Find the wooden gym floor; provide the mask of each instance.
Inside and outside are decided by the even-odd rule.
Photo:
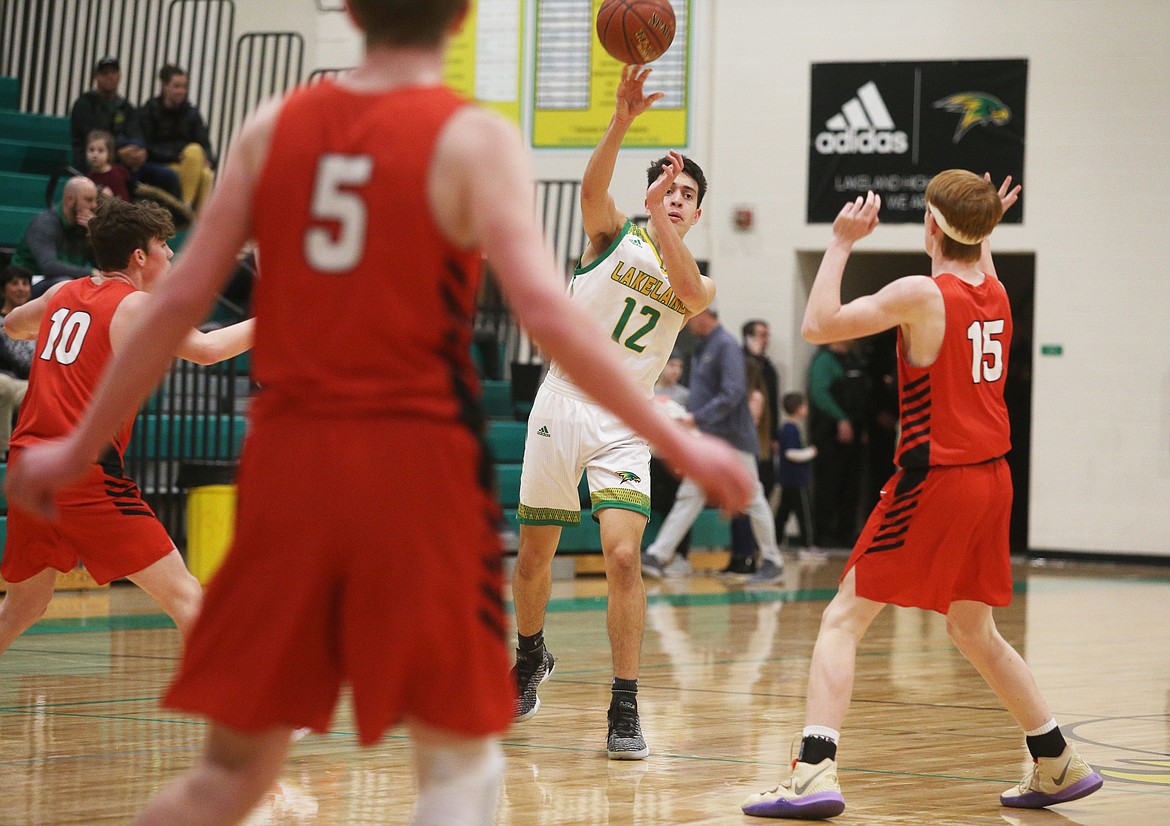
[[[1015,603],[996,613],[1002,632],[1028,659],[1065,732],[1107,782],[1098,794],[1051,811],[1002,810],[996,795],[1019,780],[1027,763],[1021,735],[988,689],[950,645],[941,616],[891,607],[879,617],[859,652],[856,689],[840,752],[841,780],[848,807],[836,824],[1015,824],[1021,826],[1153,826],[1170,823],[1170,568],[1078,563],[1017,563]],[[645,762],[610,762],[603,751],[610,665],[605,628],[604,580],[592,574],[556,584],[545,635],[559,664],[542,691],[542,711],[504,736],[507,771],[496,824],[762,824],[738,813],[744,795],[775,784],[789,758],[790,742],[802,725],[806,671],[821,612],[831,595],[844,558],[804,559],[790,555],[783,587],[750,590],[707,574],[650,583],[640,696],[643,727],[653,753]],[[148,796],[196,759],[205,730],[202,722],[160,710],[157,702],[178,658],[178,635],[147,598],[130,586],[58,595],[48,617],[0,658],[0,825],[126,823]],[[296,743],[282,777],[248,824],[379,824],[407,822],[413,795],[407,742],[399,731],[365,752],[356,747],[348,707],[342,704],[330,733]],[[695,555],[701,564],[720,566],[719,555]]]

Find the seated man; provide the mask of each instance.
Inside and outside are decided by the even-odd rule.
[[[41,212],[33,218],[12,258],[12,263],[44,277],[33,287],[33,296],[37,297],[54,284],[96,274],[94,259],[88,236],[87,225],[97,206],[97,186],[90,178],[78,176],[71,179],[66,183],[61,203]]]
[[[94,130],[104,130],[114,135],[118,148],[118,159],[130,169],[136,180],[159,188],[179,198],[181,193],[178,174],[164,164],[149,162],[142,138],[138,113],[134,106],[117,93],[121,77],[119,60],[112,56],[105,56],[98,61],[93,72],[93,89],[81,94],[72,107],[70,116],[74,167],[85,172],[88,167],[86,152],[88,135]]]
[[[159,71],[161,90],[159,95],[147,101],[139,111],[141,128],[150,161],[165,164],[178,173],[183,200],[197,212],[209,196],[213,180],[212,159],[208,129],[199,111],[188,99],[189,76],[185,70],[173,64],[166,64]]]

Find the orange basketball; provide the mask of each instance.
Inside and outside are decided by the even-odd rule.
[[[659,58],[670,46],[675,35],[676,23],[675,12],[669,0],[604,0],[598,12],[596,26],[599,39],[606,51],[617,60],[626,64],[640,64],[649,63]]]

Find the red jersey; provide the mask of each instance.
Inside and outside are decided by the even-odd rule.
[[[470,343],[482,254],[455,247],[445,239],[430,214],[427,183],[438,137],[450,118],[467,102],[444,87],[410,87],[379,93],[357,93],[328,81],[294,92],[284,103],[256,190],[253,212],[262,268],[254,300],[257,329],[253,358],[254,374],[262,388],[254,409],[258,419],[268,412],[296,409],[310,414],[334,416],[386,415],[454,420],[479,396]]]
[[[989,273],[977,287],[947,272],[934,278],[944,300],[946,324],[939,356],[928,368],[915,367],[907,362],[901,329],[898,336],[901,434],[897,464],[903,468],[976,464],[1005,455],[1010,448],[1010,430],[1004,392],[1013,322],[1006,292],[1001,282]]]
[[[112,354],[109,332],[112,318],[122,300],[137,289],[122,280],[105,280],[100,283],[86,277],[65,283],[51,298],[40,325],[30,373],[28,391],[19,412],[17,425],[10,444],[15,447],[24,447],[39,441],[60,437],[70,432],[80,420]],[[112,447],[120,464],[129,440],[133,422],[133,415],[115,437]]]

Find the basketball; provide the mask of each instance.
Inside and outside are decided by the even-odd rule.
[[[599,39],[606,52],[619,61],[626,64],[646,64],[658,59],[670,46],[675,36],[676,24],[675,12],[669,0],[604,0],[598,12],[596,26]]]

